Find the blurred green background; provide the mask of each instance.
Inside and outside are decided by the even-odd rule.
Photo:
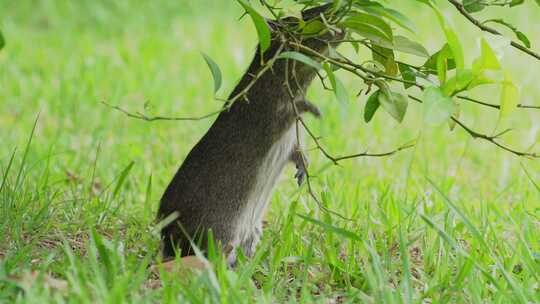
[[[136,235],[145,233],[128,229],[151,225],[163,190],[191,148],[209,127],[213,119],[194,122],[148,122],[132,119],[103,105],[102,101],[134,111],[145,111],[149,114],[172,116],[201,115],[221,107],[220,102],[213,99],[213,84],[211,75],[199,52],[205,52],[219,64],[224,76],[224,86],[217,95],[226,97],[249,64],[258,40],[249,18],[238,19],[243,12],[235,1],[43,1],[20,1],[0,0],[0,27],[6,39],[6,46],[0,53],[0,168],[5,169],[14,149],[18,149],[16,160],[20,159],[34,122],[38,118],[36,130],[27,159],[28,174],[24,186],[29,191],[48,171],[48,186],[59,193],[51,200],[59,202],[53,210],[61,214],[67,208],[86,210],[83,217],[71,209],[71,215],[50,215],[59,222],[47,222],[48,231],[62,231],[67,234],[101,224],[105,232],[127,225],[128,234]],[[350,104],[341,104],[316,81],[310,89],[309,98],[320,107],[324,117],[320,121],[308,118],[309,123],[334,156],[364,151],[385,152],[418,137],[417,147],[386,158],[364,158],[343,162],[340,167],[328,165],[328,161],[315,150],[309,152],[312,171],[317,173],[316,190],[324,196],[330,208],[346,213],[373,204],[388,194],[398,201],[422,205],[436,195],[426,177],[430,178],[451,198],[472,212],[481,206],[505,212],[529,212],[538,220],[540,196],[524,173],[526,167],[533,179],[540,181],[540,161],[517,158],[481,140],[473,140],[460,128],[450,132],[447,126],[437,127],[422,125],[422,106],[411,102],[405,121],[398,125],[387,113],[379,112],[370,125],[363,122],[363,107],[367,96],[355,96],[365,86],[341,71],[340,76],[350,93]],[[514,130],[503,137],[503,141],[522,150],[539,150],[540,111],[517,110],[510,118],[499,122],[497,111],[463,103],[462,119],[469,125],[490,135],[509,127]],[[539,68],[535,60],[506,47],[498,50],[503,55],[502,64],[521,88],[521,103],[540,105]],[[412,18],[418,28],[415,39],[424,43],[431,53],[442,47],[444,39],[437,22],[428,9],[411,1],[400,1],[394,5]],[[479,16],[504,16],[529,36],[536,50],[540,50],[540,9],[531,0],[508,15],[504,9],[491,9]],[[97,192],[107,188],[132,160],[134,165],[124,185],[112,204],[119,212],[107,217],[108,209],[99,209],[94,201],[85,199],[85,189],[92,179]],[[439,1],[446,15],[461,35],[469,64],[479,54],[478,39],[483,35],[443,1]],[[268,220],[279,230],[277,220],[297,196],[293,168],[288,168],[275,193]],[[8,258],[25,245],[20,236],[30,232],[24,224],[18,231],[7,223],[18,217],[10,218],[4,209],[3,239],[0,249]],[[487,87],[475,91],[470,95],[498,104],[498,87]],[[320,213],[306,194],[300,197],[302,212]],[[11,260],[9,269],[26,268],[18,262]],[[30,238],[40,240],[43,236],[38,228]],[[367,59],[368,53],[364,51],[357,56],[359,62]],[[399,55],[405,59],[420,63],[423,59]]]

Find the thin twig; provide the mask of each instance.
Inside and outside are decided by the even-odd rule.
[[[519,156],[536,158],[540,157],[540,155],[536,153],[522,152],[511,148],[500,143],[496,140],[498,137],[491,136],[477,132],[468,127],[455,117],[451,117],[459,126],[465,130],[474,138],[481,138],[494,144],[504,150]],[[298,47],[322,59],[338,65],[346,70],[350,71],[355,74],[361,76],[355,68],[356,64],[345,61],[345,62],[327,57],[308,47],[298,44]],[[331,156],[326,150],[322,149],[318,140],[314,140],[317,146],[326,157],[336,164],[337,164],[336,158]],[[421,103],[422,103],[422,100],[409,94],[410,98]],[[467,97],[459,97],[466,100],[478,102],[474,99]],[[425,90],[422,85],[417,84],[418,89]],[[362,75],[361,78],[369,81],[369,77]],[[316,139],[315,135],[309,134],[312,138]],[[525,106],[528,107],[533,107],[531,106]],[[523,104],[522,107],[525,107]]]
[[[178,117],[156,116],[148,116],[142,113],[138,112],[133,113],[126,110],[118,106],[115,106],[102,101],[102,103],[112,108],[125,114],[129,117],[139,119],[146,121],[156,121],[160,120],[177,121],[194,121],[206,119],[225,111],[229,110],[236,101],[241,98],[245,98],[252,86],[270,69],[271,69],[274,63],[278,58],[286,44],[281,44],[272,58],[268,60],[266,64],[262,66],[256,74],[252,76],[251,80],[241,91],[231,98],[226,101],[224,106],[220,109],[201,116],[189,117]]]
[[[540,158],[540,154],[536,153],[530,152],[519,151],[502,144],[497,140],[500,136],[508,132],[507,130],[494,136],[491,136],[474,130],[470,127],[466,125],[461,121],[457,118],[451,115],[451,120],[455,122],[459,126],[463,129],[474,139],[479,138],[489,142],[508,152],[509,152],[517,156],[523,157],[536,158]],[[424,102],[420,99],[412,95],[408,95],[409,98],[420,103]]]
[[[133,113],[126,110],[118,106],[112,105],[104,101],[102,101],[103,104],[115,110],[119,111],[123,113],[129,117],[147,121],[167,120],[170,121],[193,121],[202,120],[213,116],[218,114],[227,109],[226,107],[216,111],[211,112],[207,114],[201,116],[183,117],[178,117],[156,116],[148,116],[144,114],[139,112]]]
[[[500,105],[485,102],[466,96],[460,95],[455,96],[460,99],[475,103],[481,105],[497,109],[500,109]],[[364,45],[377,54],[385,59],[389,59],[386,55],[381,53],[369,46],[367,42],[361,39],[360,43]],[[527,109],[540,109],[540,106],[522,104],[518,104],[517,107]],[[408,64],[398,61],[394,61],[397,63],[405,64],[412,68],[416,69],[420,72],[421,67],[417,67],[413,65]],[[421,89],[423,89],[423,86],[414,85]],[[348,60],[346,57],[340,54],[341,57]],[[384,77],[388,79],[395,80],[395,79],[388,77]],[[412,82],[404,82],[409,84],[413,85]],[[375,76],[381,76],[380,74]],[[402,82],[404,81],[398,80]],[[367,70],[370,72],[372,71]],[[349,64],[349,62],[346,63]]]
[[[384,54],[377,50],[365,40],[357,40],[357,42],[358,42],[366,47],[376,54],[384,58],[384,59],[388,59],[388,57]],[[408,63],[397,60],[394,60],[395,63],[404,65],[416,70],[421,73],[423,69],[424,70],[436,72],[436,71],[428,69],[424,69],[426,67],[413,65]]]
[[[467,12],[463,4],[456,0],[448,0],[448,2],[452,4],[461,14],[473,24],[477,27],[483,31],[490,33],[494,35],[503,36],[500,32],[495,29],[484,24]],[[511,42],[511,46],[539,60],[540,60],[540,54],[539,54],[512,40]]]
[[[458,94],[457,98],[471,102],[488,107],[494,108],[496,109],[500,109],[501,107],[500,105],[484,102],[467,96],[459,95]],[[517,106],[518,108],[531,109],[540,109],[540,106],[529,105],[523,104],[518,104]]]
[[[312,187],[311,180],[311,176],[308,170],[308,165],[304,153],[300,150],[302,146],[300,137],[299,122],[303,120],[300,112],[299,112],[295,102],[295,95],[290,85],[289,78],[289,59],[286,59],[285,68],[285,77],[284,86],[286,87],[289,97],[296,119],[295,123],[296,133],[296,148],[298,149],[297,153],[299,153],[303,168],[305,176],[306,184],[308,189],[308,193],[316,203],[320,209],[331,214],[333,214],[345,220],[351,221],[353,220],[346,217],[338,212],[332,210],[325,206],[324,206],[315,193]],[[305,129],[308,130],[305,125],[304,126]],[[300,89],[302,88],[299,86],[297,87]]]
[[[395,154],[403,150],[414,147],[416,145],[413,143],[409,143],[397,148],[397,149],[388,152],[378,153],[368,153],[367,151],[363,153],[348,155],[346,156],[336,157],[335,160],[337,162],[344,160],[355,158],[364,157],[381,157],[390,156]]]
[[[513,149],[500,143],[496,139],[501,135],[494,136],[490,136],[473,130],[455,117],[451,117],[451,119],[474,138],[480,138],[485,140],[494,144],[500,148],[521,157],[538,158],[540,157],[540,154],[536,153],[524,152]]]
[[[299,112],[294,101],[296,97],[291,87],[289,79],[288,63],[289,59],[288,58],[285,67],[285,78],[284,85],[288,92],[292,107],[296,117],[296,132],[297,150],[302,147],[300,138],[299,125],[301,125],[315,143],[317,147],[316,148],[328,159],[332,161],[335,165],[339,165],[339,161],[355,158],[366,157],[379,157],[392,155],[402,150],[412,147],[414,145],[405,145],[389,152],[381,153],[367,153],[367,152],[348,155],[347,156],[337,157],[332,156],[321,144],[318,138],[308,126]],[[307,167],[307,162],[302,151],[297,151],[301,156],[302,165],[304,168],[308,192],[312,198],[323,211],[333,214],[345,220],[352,220],[335,211],[332,210],[325,206],[320,200],[313,189],[311,181],[311,176]],[[301,92],[303,97],[305,94],[297,80],[295,83],[297,87]],[[296,61],[293,61],[293,69],[295,68]],[[292,73],[294,78],[295,76],[294,69]]]

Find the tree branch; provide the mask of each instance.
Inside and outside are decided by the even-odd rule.
[[[340,161],[356,158],[365,157],[380,157],[392,155],[402,150],[413,147],[413,144],[404,145],[392,151],[381,153],[368,153],[366,152],[337,157],[332,156],[320,142],[318,138],[305,122],[294,101],[296,97],[291,87],[291,84],[289,78],[289,59],[286,59],[284,80],[283,84],[288,92],[292,108],[296,118],[296,145],[299,150],[302,146],[300,136],[300,124],[315,143],[318,150],[335,165],[339,165]],[[345,220],[351,221],[352,220],[337,212],[330,209],[324,205],[318,197],[313,189],[311,181],[312,176],[310,175],[307,162],[302,151],[298,151],[301,155],[302,166],[304,167],[306,179],[306,183],[309,194],[319,207],[322,210],[337,216]],[[296,81],[296,85],[302,95],[305,95],[300,85]],[[296,61],[293,61],[293,77],[295,77],[294,72]]]
[[[461,121],[457,118],[451,115],[451,120],[455,122],[459,126],[463,129],[474,139],[479,138],[489,142],[508,152],[509,152],[517,156],[523,157],[536,158],[540,158],[540,154],[536,153],[527,152],[521,151],[516,150],[500,143],[497,139],[508,131],[505,131],[494,136],[491,136],[474,130],[466,125]],[[424,102],[422,100],[412,95],[408,95],[408,97],[417,102],[422,103]]]
[[[457,98],[464,100],[481,105],[488,107],[494,108],[500,110],[500,105],[484,102],[467,96],[459,95],[458,94]],[[517,108],[532,109],[540,109],[540,106],[529,105],[523,104],[519,104],[518,103]]]
[[[455,96],[460,99],[481,105],[497,109],[500,109],[500,105],[485,102],[466,96],[460,95]],[[376,76],[409,84],[417,87],[422,90],[425,88],[417,83],[413,84],[412,82],[408,81],[407,82],[401,79],[397,79],[397,80],[393,77],[383,77],[386,75],[378,73]],[[361,40],[357,42],[362,44],[385,59],[388,59],[388,57],[372,48],[366,41]],[[518,104],[516,108],[533,109],[540,109],[540,106],[522,104]],[[397,63],[404,64],[419,71],[420,71],[421,67],[419,67],[402,62],[398,61],[394,61]],[[346,63],[348,64],[352,63],[352,66],[357,66],[341,54],[339,55],[349,62]]]
[[[495,29],[484,24],[467,12],[463,4],[456,0],[448,0],[448,2],[452,4],[460,13],[474,25],[483,31],[490,33],[494,35],[503,36],[500,32]],[[529,55],[538,60],[540,60],[540,54],[539,54],[512,40],[511,42],[511,46]]]
[[[241,98],[246,98],[247,94],[251,88],[268,70],[272,68],[274,63],[278,58],[282,51],[285,46],[285,43],[282,43],[277,50],[274,56],[263,65],[255,75],[252,75],[253,78],[251,80],[242,90],[233,97],[227,100],[226,100],[225,104],[222,109],[214,111],[204,115],[195,117],[178,117],[156,116],[148,116],[142,113],[138,112],[133,113],[126,110],[118,106],[114,106],[103,101],[101,102],[111,108],[126,114],[128,117],[149,121],[167,120],[172,121],[194,121],[206,119],[218,114],[231,108],[235,101]]]
[[[403,150],[411,148],[415,146],[415,144],[413,143],[409,143],[399,147],[394,150],[388,152],[378,153],[368,153],[367,151],[363,153],[348,155],[346,156],[336,157],[335,160],[337,162],[354,158],[365,157],[383,157],[393,155]]]
[[[178,117],[156,116],[148,116],[142,113],[138,112],[133,113],[126,110],[118,106],[112,105],[102,100],[102,104],[103,104],[115,110],[119,111],[123,113],[129,117],[146,121],[155,121],[159,120],[178,121],[194,121],[206,119],[218,114],[227,109],[227,107],[225,107],[220,110],[214,111],[207,114],[201,116],[185,117]]]

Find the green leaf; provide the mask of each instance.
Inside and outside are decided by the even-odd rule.
[[[449,45],[447,44],[441,51],[437,57],[436,66],[437,73],[440,83],[443,84],[446,82],[447,73],[449,64],[448,62],[450,58],[453,58],[453,53]]]
[[[379,101],[384,110],[400,123],[402,122],[406,113],[408,106],[408,97],[403,94],[390,91],[387,85],[380,85],[381,92],[378,96]]]
[[[344,86],[340,80],[335,75],[333,71],[331,66],[328,64],[324,64],[323,67],[326,72],[327,76],[329,79],[333,89],[335,95],[337,100],[341,103],[343,104],[347,104],[348,102],[348,94]]]
[[[408,18],[398,11],[388,8],[380,6],[369,6],[361,8],[367,12],[375,15],[379,15],[395,23],[399,26],[407,30],[412,33],[414,33],[417,31],[416,27],[412,21]]]
[[[505,73],[505,78],[501,85],[502,85],[500,105],[500,115],[502,118],[506,117],[512,113],[517,107],[519,99],[519,91],[516,85],[512,81],[507,73]]]
[[[386,21],[379,17],[370,14],[355,12],[350,15],[345,21],[344,23],[350,22],[353,23],[365,24],[377,29],[379,31],[384,34],[384,36],[387,40],[392,41],[393,39],[393,33],[391,28]]]
[[[332,84],[337,100],[343,104],[347,104],[349,99],[347,91],[345,87],[338,77],[334,77],[334,82],[333,80]]]
[[[463,69],[465,65],[464,52],[461,44],[459,40],[459,37],[454,30],[450,27],[446,21],[446,19],[440,10],[430,1],[420,1],[427,4],[432,8],[436,15],[445,35],[448,44],[453,54],[457,69]]]
[[[380,63],[384,66],[385,70],[385,74],[393,76],[397,75],[398,67],[395,61],[394,52],[390,49],[382,47],[377,45],[372,45],[372,55],[374,60]]]
[[[515,33],[517,37],[520,41],[524,43],[524,44],[527,48],[531,48],[531,44],[529,39],[528,38],[524,33],[520,31],[516,31]]]
[[[271,33],[269,28],[265,20],[249,3],[244,0],[237,0],[240,4],[250,16],[256,29],[259,40],[260,45],[261,53],[263,53],[270,47],[271,41]]]
[[[201,53],[201,54],[206,62],[211,72],[214,82],[214,93],[216,93],[220,88],[222,84],[222,75],[219,67],[209,56],[202,52]]]
[[[460,104],[456,103],[454,103],[455,105],[454,114],[453,112],[452,117],[454,117],[457,119],[459,119],[461,114],[461,109]],[[451,120],[448,121],[448,123],[450,131],[453,131],[455,128],[457,124],[456,121],[451,119]]]
[[[380,72],[383,74],[385,73],[386,69],[384,65],[377,61],[373,60],[368,60],[363,63],[369,70],[374,71]]]
[[[363,37],[367,38],[375,43],[380,44],[388,44],[392,45],[392,39],[387,36],[383,31],[376,27],[370,24],[365,23],[360,20],[354,19],[347,19],[339,24],[340,26],[350,30],[358,34]]]
[[[410,82],[416,82],[416,75],[414,71],[408,66],[404,64],[400,63],[398,65],[401,76],[403,80]],[[403,83],[404,88],[407,89],[414,85],[407,83]]]
[[[463,5],[465,9],[468,13],[473,13],[481,11],[486,7],[484,3],[482,1],[478,0],[463,0]]]
[[[421,57],[429,57],[429,52],[419,43],[411,40],[406,37],[402,36],[395,36],[394,39],[394,50],[396,50]]]
[[[451,117],[455,110],[455,105],[452,99],[444,94],[442,90],[438,87],[432,86],[425,89],[423,93],[424,111],[424,121],[428,124],[436,125],[441,124],[447,121]]]
[[[467,89],[469,90],[476,87],[481,85],[492,84],[496,84],[498,81],[495,79],[488,77],[484,72],[483,74],[477,75],[475,75],[473,79],[469,85]]]
[[[328,232],[334,233],[342,236],[348,239],[355,241],[362,241],[361,237],[354,233],[348,230],[328,224],[313,218],[300,214],[297,213],[296,215],[301,218],[318,226],[322,228]]]
[[[456,79],[456,84],[454,90],[456,92],[460,92],[464,90],[469,89],[469,86],[474,76],[471,70],[469,69],[464,69],[456,72],[456,76],[452,77]],[[452,94],[448,94],[446,95],[451,96],[455,93],[450,93]]]
[[[431,7],[433,5],[430,0],[416,0],[416,1],[427,5]]]
[[[357,41],[353,41],[352,40],[351,45],[357,54],[359,51],[359,43]]]
[[[509,6],[512,7],[520,5],[524,3],[524,0],[512,0]]]
[[[307,36],[316,36],[321,34],[326,31],[327,27],[322,21],[318,20],[314,20],[307,23],[301,28],[302,32],[302,35]]]
[[[412,41],[407,38],[403,36],[395,36],[393,41],[389,41],[382,39],[370,39],[373,45],[377,45],[379,46],[397,51],[414,55],[421,57],[429,57],[429,54],[425,48],[420,44],[416,42]]]
[[[366,103],[364,110],[364,119],[366,123],[369,123],[380,106],[379,97],[380,92],[379,90],[371,94]]]
[[[458,36],[453,29],[452,29],[448,27],[444,30],[449,45],[451,49],[454,56],[454,59],[456,63],[456,68],[459,69],[463,69],[465,65],[464,53]]]
[[[439,55],[445,57],[446,63],[446,69],[448,70],[452,70],[456,68],[455,59],[454,61],[453,55],[450,48],[448,44],[445,44],[442,49],[437,52],[430,57],[424,64],[423,67],[427,68],[428,69],[428,73],[432,74],[436,74],[437,72],[437,63],[439,59]]]
[[[517,38],[528,48],[532,47],[531,46],[530,40],[528,38],[524,33],[520,31],[513,25],[507,22],[502,19],[490,19],[484,23],[491,22],[499,24],[500,24],[508,28],[513,31]]]
[[[298,61],[310,66],[318,70],[322,68],[321,64],[318,62],[314,60],[305,54],[294,51],[289,51],[281,53],[278,57],[278,58],[285,59],[290,59]]]
[[[480,57],[476,59],[473,63],[473,73],[479,75],[485,70],[500,70],[501,66],[497,57],[494,52],[486,41],[483,37],[481,40],[481,53]]]
[[[473,81],[474,77],[473,72],[469,69],[465,69],[456,71],[456,75],[449,79],[442,87],[443,93],[447,96],[453,96],[456,94],[461,92],[466,89],[470,89],[469,85]]]

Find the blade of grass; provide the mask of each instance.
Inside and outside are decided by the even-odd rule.
[[[131,161],[128,165],[121,173],[118,179],[118,181],[115,187],[112,195],[112,199],[115,199],[119,192],[126,179],[134,165],[135,161]]]
[[[529,180],[533,185],[540,194],[540,185],[537,184],[534,180],[529,172],[523,164],[524,163],[520,163],[521,166],[526,175]]]
[[[16,148],[15,148],[12,153],[9,160],[2,179],[2,183],[0,185],[0,194],[2,193],[7,181],[8,174],[12,166],[16,152]]]
[[[35,120],[29,137],[24,151],[23,156],[19,170],[17,174],[16,180],[15,183],[14,190],[15,192],[18,188],[21,177],[24,170],[25,165],[31,143],[35,133],[35,131],[40,114],[38,113]]]
[[[301,214],[296,213],[296,215],[305,220],[323,228],[324,230],[335,233],[342,236],[354,241],[361,241],[361,237],[356,234],[348,230],[328,224],[323,222]]]
[[[479,241],[482,246],[491,253],[491,249],[480,232],[465,215],[444,193],[429,177],[426,177],[428,181],[436,190],[443,199],[443,201],[450,210],[457,214],[473,235],[477,241]]]

